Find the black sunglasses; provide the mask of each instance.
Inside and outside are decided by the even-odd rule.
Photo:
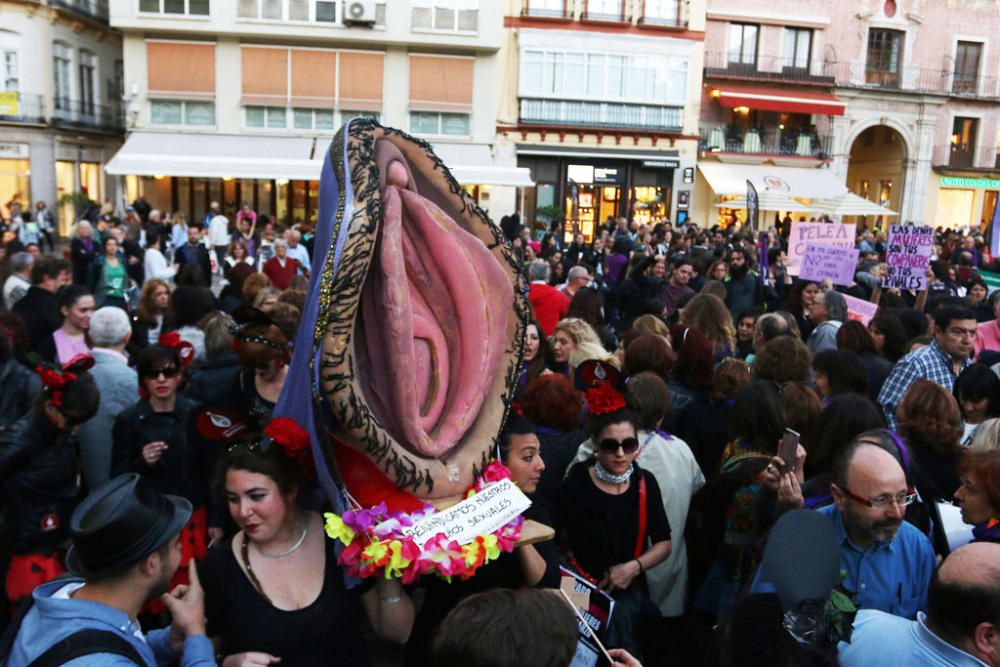
[[[160,369],[152,369],[142,375],[146,379],[156,379],[162,374],[165,379],[170,379],[178,375],[180,369],[174,366],[168,366]]]
[[[639,448],[639,440],[633,437],[619,441],[609,438],[602,440],[598,445],[601,452],[608,454],[612,454],[617,452],[620,447],[626,455],[634,454]]]

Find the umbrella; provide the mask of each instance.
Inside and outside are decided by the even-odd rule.
[[[787,195],[766,190],[759,193],[759,209],[766,211],[774,211],[805,212],[815,210],[811,207],[808,207],[792,199]],[[740,198],[728,201],[715,205],[716,208],[722,208],[741,209],[746,208],[747,205],[745,196]]]
[[[850,216],[854,215],[865,216],[869,215],[876,216],[882,215],[891,216],[897,216],[896,212],[852,193],[848,192],[838,197],[816,200],[813,204],[814,211],[835,216]]]

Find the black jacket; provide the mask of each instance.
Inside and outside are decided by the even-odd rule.
[[[35,550],[53,548],[64,542],[68,537],[69,520],[79,498],[79,467],[75,444],[69,434],[56,428],[47,418],[30,413],[10,427],[0,430],[0,499],[4,520],[2,535],[3,547],[13,554],[23,554]]]
[[[229,352],[209,359],[193,372],[184,391],[185,396],[207,407],[218,407],[224,405],[230,396],[232,388],[240,371],[239,359],[235,353]]]
[[[30,411],[35,400],[41,392],[41,382],[38,376],[16,360],[12,359],[0,367],[0,428],[12,425],[26,415]]]
[[[197,508],[205,505],[208,498],[208,465],[202,458],[202,453],[190,445],[188,435],[189,423],[197,404],[178,394],[173,412],[159,413],[154,411],[148,399],[141,399],[138,403],[119,414],[114,424],[111,469],[111,477],[130,472],[138,473],[154,484],[161,493],[179,495],[188,499]],[[142,456],[142,449],[147,443],[163,440],[168,447],[159,460],[151,466],[146,464]]]
[[[25,296],[14,305],[13,312],[20,314],[24,319],[27,326],[29,338],[32,350],[44,356],[54,350],[54,345],[51,339],[52,333],[62,325],[62,318],[60,314],[56,295],[40,287],[31,286]]]

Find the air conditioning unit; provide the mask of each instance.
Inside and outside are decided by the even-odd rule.
[[[374,25],[376,20],[376,3],[372,0],[345,0],[344,4],[343,19],[343,23],[347,25]]]

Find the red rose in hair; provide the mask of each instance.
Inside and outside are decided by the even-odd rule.
[[[274,418],[263,431],[273,439],[276,444],[280,446],[287,455],[296,458],[307,452],[310,444],[309,434],[290,418]]]
[[[51,389],[59,389],[66,385],[69,381],[64,373],[51,368],[47,368],[40,365],[35,369],[38,374],[44,387]]]
[[[586,390],[586,398],[589,411],[592,415],[599,415],[609,413],[624,408],[626,405],[624,398],[616,389],[608,385],[600,385]]]
[[[173,331],[160,335],[158,343],[163,346],[174,348],[181,343],[182,339],[177,331]]]
[[[160,335],[158,341],[160,345],[174,349],[178,355],[182,365],[187,366],[194,360],[195,354],[195,350],[192,344],[183,340],[178,332],[174,331]]]

